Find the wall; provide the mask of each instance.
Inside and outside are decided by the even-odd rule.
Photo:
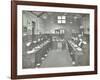
[[[35,33],[36,35],[39,28],[39,25],[37,24],[41,24],[41,27],[44,26],[41,19],[39,18],[37,18],[37,16],[33,14],[32,13],[27,11],[23,11],[23,25],[22,23],[23,28],[26,27],[27,27],[27,31],[28,35],[32,35],[32,21],[35,22]],[[39,22],[38,23],[38,21],[39,21]]]
[[[84,28],[84,32],[85,34],[89,34],[88,28],[89,30],[89,23],[88,25],[89,21],[89,17],[88,19],[89,15],[87,15],[83,17],[83,21],[82,25]]]
[[[71,14],[72,15],[70,12],[69,16],[67,13],[66,18],[66,23],[64,24],[58,24],[57,21],[57,16],[61,16],[65,14],[61,13],[57,13],[53,12],[44,13],[42,16],[38,17],[35,15],[31,13],[33,12],[23,11],[23,22],[22,27],[23,25],[23,31],[25,26],[26,28],[27,26],[27,33],[28,35],[32,35],[32,21],[34,21],[36,25],[35,28],[35,32],[37,35],[38,31],[43,33],[47,33],[51,34],[53,30],[54,33],[56,28],[57,29],[61,28],[65,30],[64,33],[65,31],[65,39],[70,39],[72,34],[72,30],[77,31],[75,32],[79,32],[80,26],[81,26],[80,22],[82,21],[83,23],[83,24],[89,21],[87,19],[89,18],[87,17],[85,18],[84,16],[83,21],[82,20],[82,18],[76,20],[71,21],[73,22],[71,25],[70,21],[71,19],[70,18],[72,18]],[[48,17],[45,19],[43,19],[44,14],[45,15]],[[86,25],[82,25],[85,26],[87,26],[88,22]],[[69,18],[68,18],[70,15],[71,17]],[[82,17],[82,15],[80,16]]]
[[[11,45],[11,6],[10,2],[11,4],[10,0],[0,0],[0,80],[10,80],[11,62],[11,47],[10,49]],[[79,76],[71,76],[63,77],[47,78],[31,79],[30,80],[100,80],[100,58],[98,56],[98,72],[99,74],[97,75],[87,75],[81,76],[83,75]],[[100,21],[100,0],[35,0],[38,1],[46,1],[50,2],[65,3],[69,3],[84,4],[93,4],[93,5],[97,4],[99,8],[98,15],[99,15],[98,18],[99,18],[98,21]],[[100,25],[98,22],[98,35],[100,32]],[[98,44],[98,47],[100,47],[100,37],[99,35],[98,42],[99,40]],[[98,50],[99,52],[97,53],[100,53],[100,49]],[[97,55],[100,56],[100,54]],[[26,79],[28,80],[30,79]]]
[[[28,30],[27,31],[28,35],[31,35],[32,33],[32,21],[34,21],[36,23],[35,30],[36,35],[38,32],[39,31],[43,33],[45,33],[43,32],[51,34],[52,30],[54,33],[55,29],[63,28],[65,31],[65,39],[67,39],[71,38],[72,30],[77,31],[75,32],[79,32],[80,25],[80,21],[82,21],[82,18],[79,19],[74,21],[74,19],[72,25],[70,22],[71,19],[67,17],[69,17],[68,13],[66,16],[66,23],[64,24],[58,24],[57,21],[57,16],[61,16],[65,14],[66,13],[59,13],[51,12],[45,13],[41,16],[39,18],[35,15],[30,12],[26,11],[23,11],[23,26],[22,24],[23,28],[26,27],[27,27]],[[48,17],[45,19],[43,19],[44,14],[45,15]],[[72,15],[71,13],[70,15]],[[72,16],[70,17],[72,18]]]
[[[70,39],[72,34],[72,32],[73,30],[78,33],[81,25],[86,28],[85,31],[85,32],[87,31],[87,27],[89,27],[88,22],[89,24],[89,19],[88,21],[89,17],[88,16],[84,14],[84,16],[82,19],[83,14],[78,14],[78,13],[75,15],[75,13],[73,17],[73,14],[74,13],[70,14],[72,13],[62,13],[52,12],[48,12],[43,14],[39,17],[36,16],[36,11],[34,14],[34,10],[32,15],[32,12],[24,11],[23,12],[23,28],[26,27],[27,27],[28,30],[27,31],[28,35],[31,35],[32,33],[32,21],[34,21],[36,25],[35,28],[35,32],[37,35],[38,31],[42,33],[47,33],[51,34],[53,30],[54,33],[56,28],[57,29],[61,28],[65,30],[64,33],[65,31],[65,39]],[[64,15],[66,16],[66,23],[64,24],[58,24],[57,21],[57,16],[61,16]],[[77,15],[81,17],[77,17],[79,18],[75,20],[72,18],[75,16]],[[47,16],[46,17],[44,20],[43,16]],[[72,21],[72,23],[69,22]],[[84,24],[81,24],[82,23]]]
[[[54,33],[55,29],[58,29],[61,28],[65,30],[65,37],[67,39],[71,38],[71,34],[73,29],[74,31],[79,32],[80,24],[79,23],[80,23],[80,21],[82,21],[82,19],[75,20],[75,21],[73,20],[73,23],[71,24],[71,23],[69,23],[71,19],[69,19],[67,18],[69,15],[66,16],[66,23],[65,24],[59,24],[57,23],[57,16],[61,16],[64,15],[64,14],[61,13],[54,13],[54,12],[50,12],[46,14],[45,12],[46,16],[48,17],[46,19],[41,18],[43,17],[43,15],[39,18],[40,20],[39,22],[41,23],[39,24],[39,28],[42,33],[45,32],[45,33],[50,33],[51,34],[53,30]],[[71,14],[70,14],[71,15]],[[72,18],[72,17],[71,17]],[[41,21],[42,20],[42,21]]]

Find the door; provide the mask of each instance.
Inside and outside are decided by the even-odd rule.
[[[32,42],[33,40],[33,39],[35,35],[35,23],[36,22],[32,21]]]

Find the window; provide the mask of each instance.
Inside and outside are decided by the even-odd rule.
[[[57,16],[57,23],[62,24],[66,23],[66,16]]]

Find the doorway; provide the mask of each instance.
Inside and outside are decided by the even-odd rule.
[[[33,20],[32,23],[32,42],[35,35],[35,28],[36,24]]]

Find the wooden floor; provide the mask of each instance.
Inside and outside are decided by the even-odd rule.
[[[63,67],[72,66],[72,60],[68,51],[68,49],[63,50],[61,49],[52,49],[54,50],[50,50],[48,53],[48,54],[46,58],[42,63],[40,67],[42,68],[51,67]]]

